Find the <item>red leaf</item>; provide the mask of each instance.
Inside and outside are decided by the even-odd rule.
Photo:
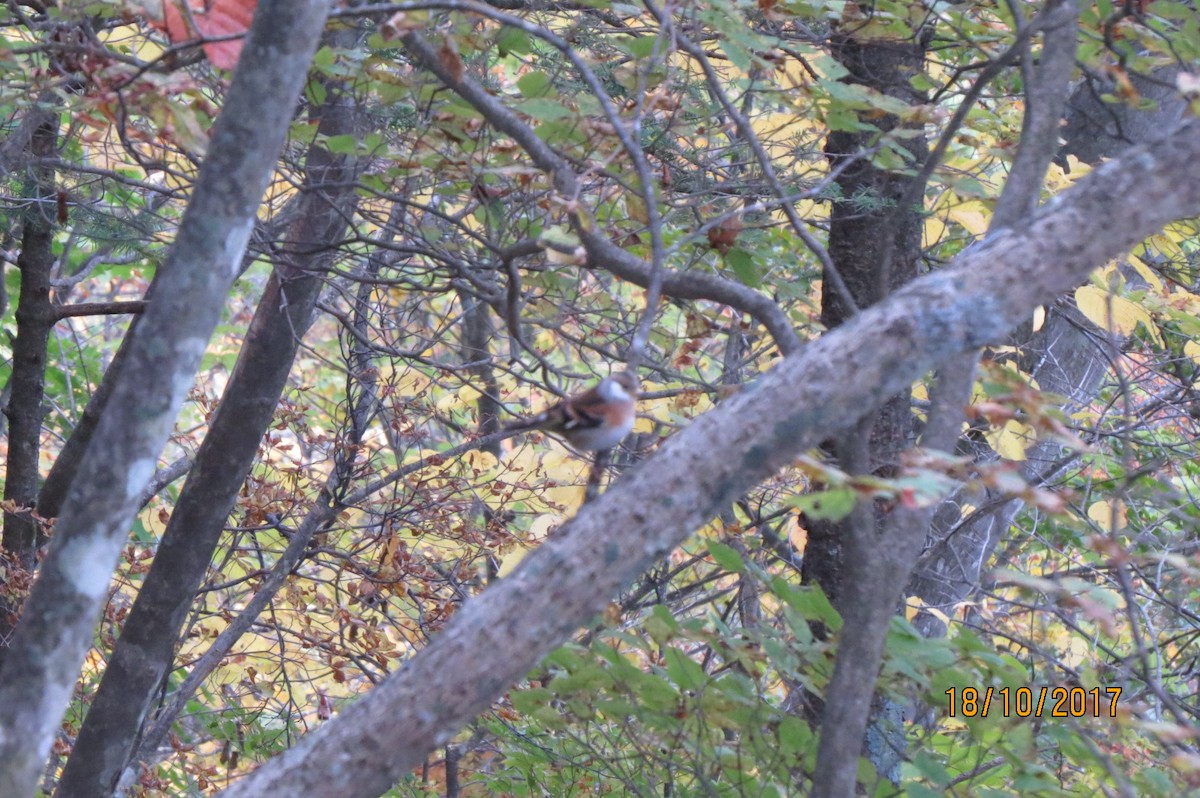
[[[233,35],[240,37],[221,41],[208,42],[202,45],[208,59],[214,66],[224,69],[233,69],[237,62],[244,40],[240,35],[247,32],[258,0],[186,0],[188,11],[183,10],[185,0],[168,0],[164,5],[165,28],[171,41],[175,43],[190,41],[200,38],[221,38]]]
[[[318,705],[317,714],[319,719],[324,720],[328,720],[332,715],[332,703],[328,695],[318,689],[317,693],[318,697]]]

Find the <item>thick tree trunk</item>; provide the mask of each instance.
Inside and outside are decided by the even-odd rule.
[[[858,307],[848,308],[836,291],[825,290],[822,299],[822,322],[831,330],[851,319],[857,310],[872,306],[915,277],[920,251],[923,187],[913,184],[913,176],[879,168],[867,160],[855,160],[837,179],[840,198],[831,204],[829,254]],[[923,69],[924,49],[918,42],[865,41],[843,38],[833,52],[850,73],[847,79],[915,104],[924,100],[909,81]],[[841,607],[850,519],[835,521],[806,520],[809,534],[803,569],[804,581],[819,583],[836,607]],[[908,446],[912,425],[907,392],[890,400],[868,430],[867,471],[893,474],[898,453]],[[825,151],[832,165],[860,157],[880,135],[872,131],[835,131],[828,136]],[[845,468],[863,443],[853,431],[849,436],[830,443],[833,455]],[[905,140],[914,164],[921,164],[928,153],[922,135]],[[880,129],[886,133],[898,125],[894,117],[880,119]]]
[[[55,319],[50,297],[50,278],[55,259],[52,249],[55,205],[52,171],[38,167],[33,169],[29,206],[24,218],[21,250],[17,263],[21,276],[21,287],[16,310],[17,334],[13,344],[13,364],[10,399],[5,411],[9,421],[8,449],[5,474],[4,499],[20,508],[32,510],[38,492],[44,393],[48,343]],[[39,528],[30,512],[4,512],[3,547],[19,566],[28,571],[33,569]],[[50,159],[55,153],[59,132],[59,113],[57,108],[33,112],[40,118],[29,142],[32,157]]]
[[[868,712],[876,718],[866,737],[868,755],[883,777],[897,782],[904,749],[901,707],[888,700],[871,698],[890,621],[927,536],[932,511],[876,508],[875,513],[855,512],[837,531],[838,599],[844,622],[834,676],[829,687],[813,791],[830,797],[854,794],[857,754]],[[1073,0],[1052,0],[1036,18],[1019,25],[1019,40],[1009,55],[1022,57],[1027,103],[1020,148],[994,215],[993,231],[1017,224],[1035,209],[1046,169],[1052,155],[1072,64],[1077,8]],[[912,425],[909,395],[907,390],[886,404],[874,424],[863,424],[857,435],[837,441],[843,468],[856,474],[855,467],[886,477],[898,467],[897,456],[911,445]],[[915,274],[922,220],[901,215],[907,208],[899,208],[894,223],[906,226],[873,230],[846,227],[850,235],[838,235],[837,217],[831,230],[831,253],[836,253],[835,242],[843,241],[847,252],[872,249],[865,236],[884,241],[884,252],[876,261],[876,286],[885,291]],[[955,359],[946,372],[939,374],[921,441],[925,447],[951,449],[973,384],[975,357],[972,353]],[[848,66],[853,75],[880,82],[874,86],[885,91],[892,81],[904,86],[904,67],[889,73],[889,62],[878,59]],[[1036,69],[1029,51],[1031,30],[1044,30],[1044,46]],[[909,181],[910,198],[923,195],[924,185],[915,182],[931,172],[928,167]],[[814,570],[834,559],[819,548]],[[823,523],[818,544],[834,537]],[[838,307],[825,305],[832,315]]]
[[[8,447],[5,472],[4,500],[20,511],[3,513],[3,532],[0,541],[0,564],[6,565],[0,583],[6,590],[0,592],[0,668],[4,663],[21,608],[21,595],[35,568],[37,548],[44,536],[32,510],[38,494],[44,393],[48,343],[55,320],[50,295],[50,278],[55,259],[53,252],[54,208],[53,172],[41,166],[31,169],[30,206],[24,217],[20,254],[17,263],[22,279],[16,312],[17,332],[13,345],[9,398],[4,411],[8,419]],[[48,159],[55,154],[59,133],[59,111],[54,108],[35,110],[25,122],[33,126],[27,155]]]
[[[838,776],[853,779],[870,707],[874,681],[896,594],[882,604],[875,593],[890,593],[889,586],[899,579],[877,549],[895,544],[894,519],[884,507],[865,506],[841,520],[804,519],[808,535],[802,572],[805,581],[818,583],[848,623],[839,647],[839,674],[827,692],[824,705],[809,696],[810,716],[821,723],[824,756],[847,763]],[[921,254],[925,172],[918,169],[929,155],[924,136],[913,130],[901,143],[916,173],[885,170],[866,160],[856,160],[837,177],[840,198],[832,203],[829,242],[830,258],[859,308],[870,307],[916,277]],[[830,442],[828,448],[842,470],[853,475],[896,476],[900,453],[911,447],[914,429],[909,390],[888,399],[874,416]],[[923,71],[925,52],[917,33],[911,41],[860,41],[848,36],[838,40],[832,52],[850,73],[847,79],[917,106],[926,98],[912,87],[912,78]],[[842,160],[858,158],[878,141],[879,134],[872,131],[835,131],[827,138],[826,153],[835,168]],[[880,774],[896,782],[904,739],[892,728],[887,740],[867,750]],[[831,330],[852,318],[856,309],[847,307],[836,291],[823,291],[822,320]],[[897,118],[886,117],[876,122],[885,135],[898,127]],[[818,779],[827,772],[818,766]]]

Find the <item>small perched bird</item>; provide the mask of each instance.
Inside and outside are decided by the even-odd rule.
[[[609,376],[587,391],[571,396],[536,415],[521,419],[505,427],[509,431],[543,430],[562,438],[571,446],[581,451],[599,451],[611,448],[621,441],[633,428],[638,385],[635,377],[628,372],[622,371]]]

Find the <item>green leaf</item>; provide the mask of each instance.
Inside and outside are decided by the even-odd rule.
[[[522,75],[517,81],[517,86],[524,97],[535,98],[548,96],[552,89],[550,78],[544,72],[534,71]]]
[[[733,39],[727,39],[722,42],[722,48],[731,63],[740,71],[745,72],[749,72],[753,65],[753,58],[750,52]]]
[[[921,775],[938,786],[943,787],[950,782],[951,776],[939,760],[926,751],[919,751],[912,757],[912,763]]]
[[[543,97],[539,97],[526,100],[516,104],[517,109],[534,119],[541,121],[553,121],[572,116],[574,112],[557,101]]]
[[[644,624],[647,633],[656,644],[663,645],[678,635],[680,631],[678,622],[664,605],[656,605],[651,612],[650,616],[645,620]]]
[[[1150,795],[1167,795],[1171,794],[1174,788],[1170,777],[1160,769],[1154,768],[1148,768],[1140,773],[1141,779],[1146,786],[1143,794]]]
[[[306,96],[309,102],[314,106],[323,104],[327,96],[327,91],[323,83],[317,80],[309,80],[306,86]]]
[[[543,688],[530,688],[509,693],[509,699],[515,709],[523,714],[531,714],[550,705],[554,697],[550,690]]]
[[[568,671],[573,671],[583,666],[587,660],[579,648],[573,644],[564,644],[547,655],[543,662],[545,666],[555,666]]]
[[[329,152],[337,154],[351,154],[355,153],[358,147],[358,136],[351,134],[342,134],[326,137],[325,145]]]
[[[539,237],[539,242],[546,246],[552,246],[560,248],[568,248],[580,246],[580,241],[578,235],[563,226],[558,225],[554,225],[545,229]]]
[[[655,37],[651,36],[642,36],[638,37],[624,37],[618,44],[619,47],[627,52],[635,58],[640,59],[649,57],[653,54],[657,41]]]
[[[775,579],[772,584],[773,591],[806,621],[818,621],[835,630],[841,627],[841,617],[818,585],[807,585],[800,587],[794,587],[779,579]]]
[[[710,543],[708,548],[709,554],[716,563],[726,570],[737,573],[741,573],[745,567],[744,561],[741,555],[733,548],[725,544],[715,541]]]
[[[553,693],[559,696],[564,696],[581,692],[589,692],[602,693],[612,686],[612,679],[609,673],[601,664],[589,663],[588,665],[565,675],[558,676],[550,682],[549,687]]]
[[[870,126],[859,121],[858,116],[852,111],[841,106],[834,106],[826,112],[825,121],[832,131],[855,132],[871,128]]]
[[[523,30],[513,27],[503,27],[497,39],[497,49],[502,57],[510,54],[521,55],[530,53],[532,49],[532,41],[529,35]]]
[[[725,261],[740,281],[750,287],[757,287],[761,285],[761,276],[755,265],[753,257],[750,253],[739,247],[734,247],[725,254]]]
[[[311,144],[316,138],[318,133],[318,129],[316,125],[307,120],[298,120],[291,123],[289,130],[289,140],[293,142],[304,144]]]
[[[778,734],[781,750],[785,753],[797,753],[805,751],[811,746],[814,735],[808,723],[799,718],[790,715],[785,717],[779,722]]]
[[[702,667],[677,648],[671,647],[665,649],[664,656],[667,672],[670,677],[681,689],[697,691],[703,688],[708,678]]]
[[[857,501],[856,492],[850,488],[835,488],[796,496],[788,498],[788,503],[797,508],[813,519],[826,520],[839,520],[849,515],[853,510]]]
[[[826,80],[831,81],[837,81],[850,75],[849,69],[845,66],[836,58],[828,54],[823,54],[812,59],[813,68]]]
[[[633,686],[633,690],[639,704],[652,712],[672,713],[677,710],[680,702],[680,691],[665,677],[659,674],[651,675],[640,674]]]
[[[333,65],[336,59],[336,55],[330,46],[323,46],[317,50],[312,59],[312,66],[319,68],[323,68]]]

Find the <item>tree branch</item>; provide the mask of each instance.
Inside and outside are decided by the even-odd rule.
[[[577,197],[580,191],[579,179],[568,161],[555,152],[536,132],[475,81],[449,68],[439,57],[438,51],[420,33],[410,32],[401,37],[405,48],[416,63],[432,73],[469,103],[493,126],[516,141],[539,168],[550,175],[557,190],[566,197]],[[661,275],[663,294],[683,299],[710,299],[749,314],[766,327],[784,355],[797,351],[801,342],[785,312],[768,297],[741,284],[708,274],[663,271]],[[651,287],[655,277],[653,267],[618,246],[597,229],[594,221],[577,212],[574,218],[576,231],[588,255],[589,263],[642,287]]]
[[[60,320],[65,318],[104,315],[141,314],[146,308],[146,300],[130,300],[124,301],[82,303],[58,306],[54,308],[55,317]]]

